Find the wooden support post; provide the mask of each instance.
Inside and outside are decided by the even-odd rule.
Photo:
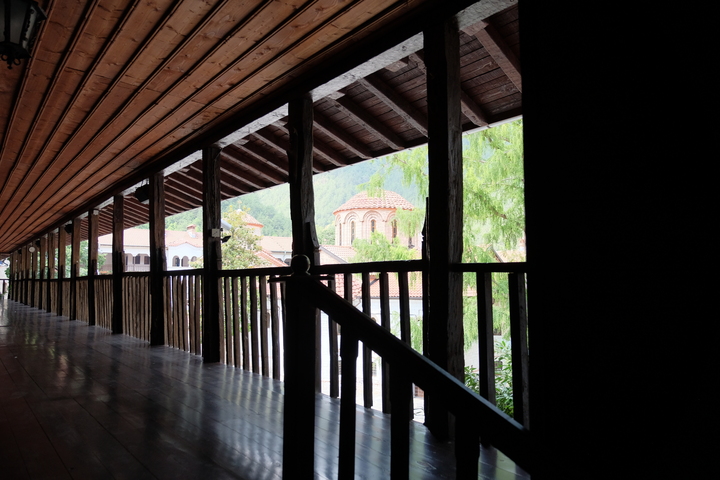
[[[283,443],[283,478],[289,479],[300,478],[313,478],[314,474],[315,414],[315,372],[314,368],[315,356],[314,346],[316,325],[314,305],[308,301],[304,286],[308,276],[309,263],[305,257],[298,256],[292,259],[293,275],[286,282],[287,320],[285,328],[285,338],[290,340],[285,343],[285,369]]]
[[[511,335],[512,345],[513,398],[514,418],[526,428],[530,428],[529,397],[529,363],[527,334],[528,326],[526,299],[525,277],[524,273],[509,273],[508,278]]]
[[[149,226],[150,232],[150,284],[151,306],[150,331],[150,344],[156,346],[165,344],[164,314],[165,310],[164,273],[166,269],[165,242],[165,223],[164,219],[165,209],[164,180],[162,172],[151,175],[150,180]]]
[[[96,300],[95,287],[95,279],[97,271],[98,249],[98,223],[99,211],[95,209],[91,209],[88,213],[88,303],[88,325],[96,325],[96,317],[95,304]]]
[[[27,305],[29,302],[29,297],[28,278],[29,274],[28,259],[29,254],[28,249],[27,245],[22,248],[22,268],[23,288],[22,303]]]
[[[70,299],[71,303],[70,310],[70,319],[73,320],[77,319],[77,278],[79,274],[80,244],[81,230],[81,221],[78,217],[72,220],[71,249],[71,269],[70,276],[71,280],[70,285]]]
[[[46,306],[47,299],[44,294],[46,290],[44,287],[47,280],[46,275],[47,240],[45,235],[40,238],[39,265],[39,282],[38,295],[37,308],[42,309]]]
[[[311,267],[319,263],[319,246],[315,226],[314,193],[312,180],[313,144],[312,130],[313,126],[312,96],[308,93],[289,103],[289,121],[288,126],[290,137],[290,149],[288,153],[289,171],[290,204],[293,241],[293,255],[306,255],[311,263]]]
[[[459,37],[456,19],[451,19],[428,28],[424,34],[426,64],[427,68],[429,135],[428,153],[429,157],[429,202],[428,221],[429,278],[427,295],[429,299],[428,356],[438,365],[460,380],[464,380],[462,304],[462,274],[450,271],[451,264],[461,262],[462,248],[462,169],[461,116],[459,68]],[[426,424],[434,435],[442,439],[449,438],[450,430],[449,418],[445,410],[436,404],[431,396],[426,396]]]
[[[58,230],[58,277],[57,300],[58,309],[57,314],[58,316],[62,316],[67,308],[64,304],[64,282],[66,266],[66,252],[67,236],[66,225],[61,225]]]
[[[53,232],[49,232],[47,238],[47,252],[48,256],[47,267],[48,270],[47,275],[47,282],[46,299],[47,297],[46,310],[48,313],[52,312],[52,305],[53,287],[52,289],[53,282],[51,281],[55,276],[55,258],[56,238],[56,234]]]
[[[123,277],[125,261],[124,260],[124,197],[121,195],[115,195],[113,202],[113,218],[112,263],[113,287],[112,333],[118,334],[123,333]]]
[[[220,164],[220,155],[221,149],[216,146],[204,147],[202,151],[203,165],[203,237],[204,277],[202,285],[203,291],[203,300],[202,353],[204,362],[212,363],[220,361],[221,354],[220,349],[220,301],[219,272],[222,268],[221,235],[220,231],[221,227]]]
[[[319,243],[317,237],[315,225],[314,192],[312,180],[313,170],[313,118],[312,97],[307,93],[289,102],[288,109],[288,128],[290,139],[290,144],[288,152],[289,172],[290,204],[293,241],[293,255],[305,255],[310,260],[311,268],[319,263]],[[315,347],[316,362],[315,367],[316,391],[320,392],[320,370],[321,366],[320,347],[320,317],[317,313],[315,330],[317,334],[314,341]]]
[[[476,273],[477,297],[478,325],[479,365],[479,392],[481,397],[485,398],[493,404],[496,404],[494,353],[493,320],[492,297],[492,273],[488,272],[480,272]]]
[[[36,281],[38,265],[38,249],[34,240],[30,246],[31,251],[30,254],[30,300],[29,305],[33,307],[37,307],[36,288]]]

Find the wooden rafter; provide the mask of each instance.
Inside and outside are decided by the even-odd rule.
[[[327,99],[332,103],[340,110],[352,116],[358,124],[371,133],[381,141],[394,150],[403,150],[405,148],[405,142],[396,134],[392,130],[362,108],[350,98],[343,97],[336,100]]]
[[[404,121],[427,137],[428,133],[428,129],[427,116],[415,108],[410,102],[395,91],[375,74],[362,79],[357,82],[376,96],[397,113]]]
[[[499,33],[491,23],[482,22],[466,30],[467,33],[473,34],[484,47],[500,68],[515,86],[518,91],[522,91],[522,80],[520,63],[516,56]]]

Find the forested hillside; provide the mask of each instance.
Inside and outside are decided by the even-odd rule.
[[[357,186],[369,181],[371,177],[385,163],[384,159],[377,159],[315,175],[314,180],[316,222],[320,243],[334,243],[334,217],[332,212],[361,190]],[[278,186],[222,202],[222,209],[246,207],[252,216],[264,225],[262,234],[274,236],[291,236],[288,184]],[[166,218],[166,228],[170,230],[183,230],[190,224],[196,225],[198,229],[202,228],[202,209],[196,209]],[[402,186],[400,172],[394,172],[385,180],[385,189],[397,192],[415,205],[419,205],[416,188]]]

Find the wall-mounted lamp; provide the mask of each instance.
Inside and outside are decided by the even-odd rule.
[[[221,242],[224,243],[225,243],[232,237],[230,235],[222,237]]]
[[[28,250],[30,253],[34,253],[36,250],[37,249],[33,246],[30,246],[28,249]]]
[[[0,59],[8,63],[8,68],[11,69],[13,65],[20,65],[20,60],[30,58],[30,52],[36,38],[39,24],[48,18],[35,0],[0,0]]]

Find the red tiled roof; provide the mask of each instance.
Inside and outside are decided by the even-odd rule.
[[[378,197],[368,197],[367,192],[361,192],[357,194],[350,199],[333,212],[333,214],[341,211],[359,209],[394,209],[413,210],[414,206],[400,195],[391,191],[384,190],[382,196]]]

